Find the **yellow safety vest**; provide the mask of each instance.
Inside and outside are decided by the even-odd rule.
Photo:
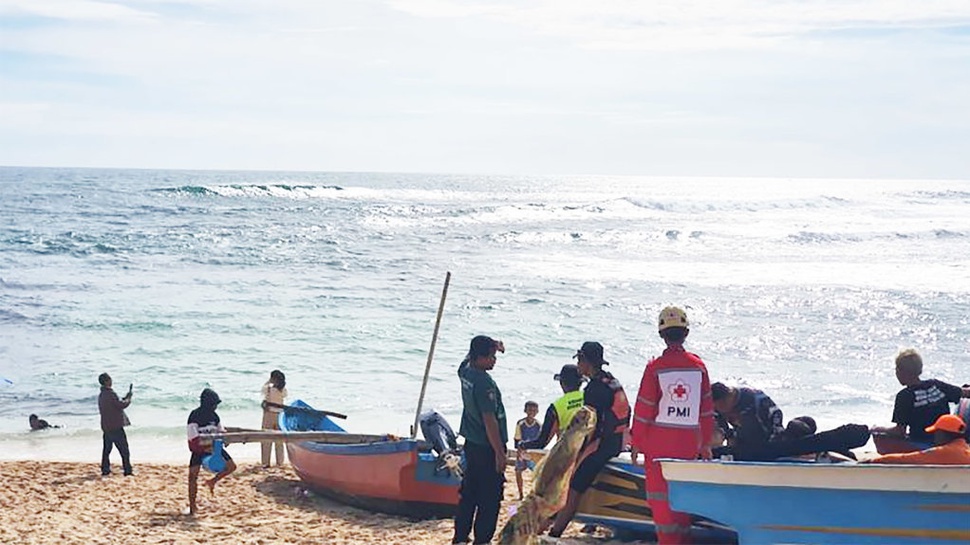
[[[569,424],[574,416],[584,404],[584,396],[581,390],[566,393],[553,403],[557,415],[558,423],[558,428],[557,437],[561,435]]]

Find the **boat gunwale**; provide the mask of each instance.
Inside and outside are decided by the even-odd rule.
[[[945,494],[951,495],[970,494],[970,465],[917,465],[837,463],[824,463],[793,461],[789,462],[762,462],[704,461],[661,459],[662,472],[668,481],[747,486],[845,490],[863,490],[910,493]]]

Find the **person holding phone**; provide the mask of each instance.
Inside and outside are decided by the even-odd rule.
[[[102,373],[98,378],[101,389],[98,400],[101,428],[103,432],[103,446],[101,464],[101,472],[104,477],[111,474],[110,462],[109,457],[113,447],[117,447],[122,459],[123,472],[126,477],[133,474],[128,443],[124,427],[130,424],[124,410],[130,405],[132,396],[132,385],[129,386],[129,391],[123,398],[119,398],[112,388],[112,379],[108,373]]]

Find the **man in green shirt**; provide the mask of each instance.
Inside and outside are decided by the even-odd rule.
[[[504,352],[503,342],[481,335],[472,339],[468,354],[458,370],[462,391],[463,410],[459,433],[465,438],[464,451],[466,466],[461,485],[453,544],[467,543],[474,525],[474,544],[490,543],[494,534],[504,489],[508,434],[505,409],[502,403],[501,393],[494,381],[488,373],[495,365],[497,352]]]

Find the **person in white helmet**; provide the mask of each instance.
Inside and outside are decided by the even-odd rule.
[[[657,459],[662,458],[695,459],[699,456],[706,459],[711,457],[711,439],[714,428],[714,408],[709,378],[705,364],[699,357],[685,350],[683,344],[689,332],[689,325],[686,313],[678,307],[667,307],[661,311],[658,322],[658,333],[667,345],[661,356],[649,362],[644,371],[635,405],[632,433],[633,446],[645,454],[646,500],[652,512],[660,544],[689,544],[690,514],[671,511],[667,496],[668,488]]]

